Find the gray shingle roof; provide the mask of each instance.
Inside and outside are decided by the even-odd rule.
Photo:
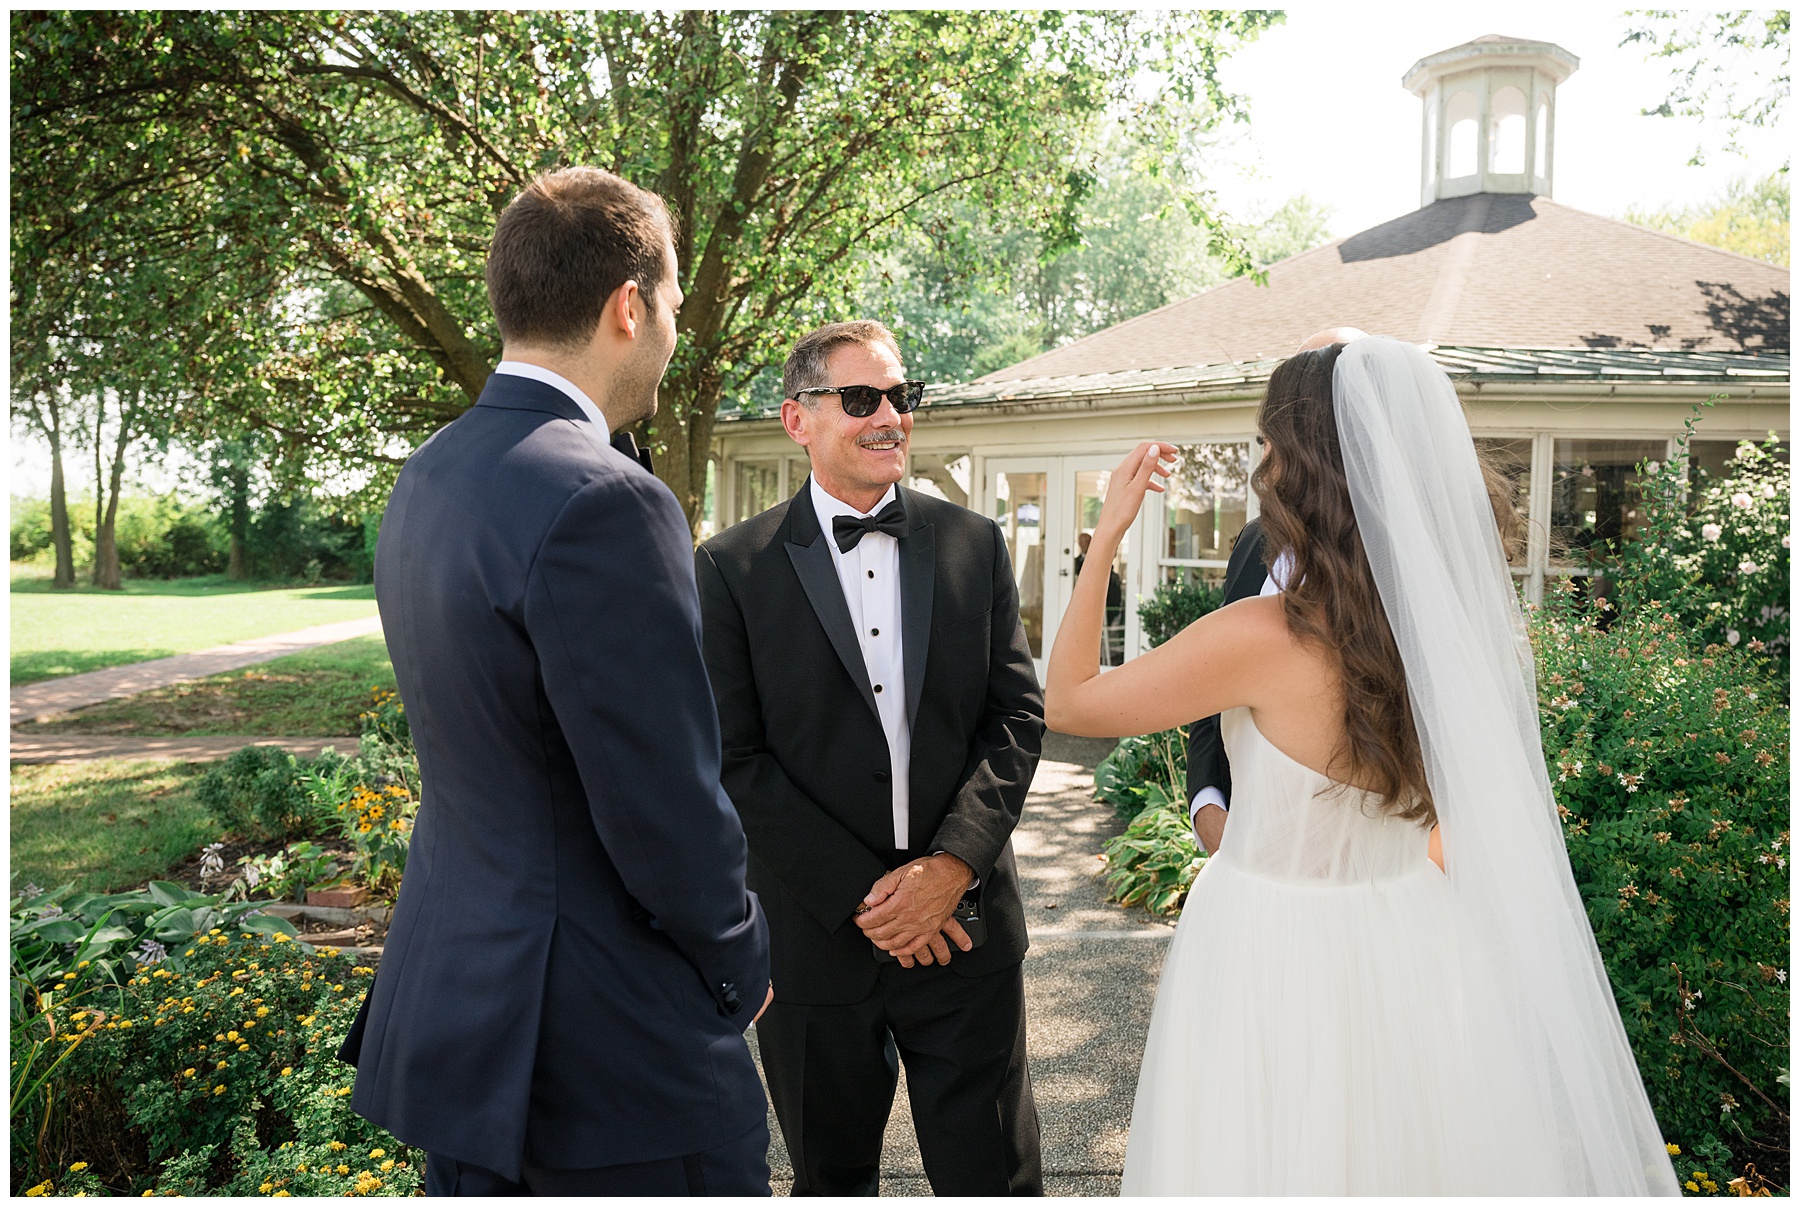
[[[1718,384],[1753,381],[1788,382],[1791,362],[1786,352],[1661,352],[1642,350],[1525,349],[1440,345],[1428,350],[1455,379],[1476,382],[1635,382]],[[932,409],[1003,404],[1048,403],[1065,399],[1118,399],[1178,403],[1206,393],[1259,389],[1283,358],[1269,357],[1223,364],[1171,367],[967,383],[927,388],[926,401]]]
[[[1569,208],[1541,196],[1478,194],[1443,201],[1271,266],[1267,288],[1240,278],[985,376],[982,383],[1252,362],[1286,356],[1313,331],[1346,324],[1413,342],[1495,349],[1631,349],[1697,352],[1789,351],[1789,270],[1706,245]]]

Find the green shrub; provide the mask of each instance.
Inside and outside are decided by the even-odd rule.
[[[1110,899],[1126,907],[1140,905],[1153,914],[1178,913],[1206,857],[1198,848],[1180,792],[1172,794],[1159,784],[1147,786],[1145,806],[1134,816],[1123,833],[1108,841],[1103,848]]]
[[[1534,621],[1544,746],[1574,871],[1657,1116],[1667,1136],[1694,1153],[1712,1136],[1767,1169],[1773,1147],[1785,1148],[1788,1050],[1789,722],[1784,694],[1770,680],[1770,660],[1744,647],[1692,646],[1693,631],[1675,612],[1632,611],[1605,630],[1555,600]]]
[[[1787,466],[1776,459],[1774,440],[1760,448],[1746,440],[1741,443],[1725,477],[1701,481],[1691,491],[1679,457],[1645,475],[1642,486],[1647,523],[1639,539],[1624,548],[1619,569],[1619,606],[1625,611],[1667,612],[1700,643],[1767,648],[1785,659],[1788,652],[1788,522],[1790,495]],[[1775,668],[1785,677],[1784,661]]]
[[[16,562],[31,561],[51,548],[52,540],[50,509],[48,500],[12,495],[11,499],[10,518],[10,559]]]
[[[1178,798],[1185,790],[1187,732],[1184,727],[1147,735],[1126,737],[1096,766],[1094,777],[1094,799],[1112,805],[1118,818],[1130,820],[1146,807],[1155,793]]]
[[[1138,616],[1147,642],[1153,647],[1162,644],[1194,621],[1223,605],[1223,589],[1181,578],[1159,587],[1138,605]]]
[[[321,823],[301,782],[304,762],[277,746],[245,746],[209,769],[196,780],[195,797],[226,832],[261,841],[317,836]]]
[[[159,965],[127,980],[122,1008],[98,1018],[91,1006],[77,1001],[55,1004],[41,1024],[70,1053],[58,1070],[57,1088],[65,1111],[43,1131],[43,1143],[13,1148],[14,1187],[58,1176],[76,1162],[114,1194],[347,1195],[413,1195],[420,1188],[423,1156],[350,1111],[349,1096],[355,1072],[334,1057],[368,987],[371,970],[288,938],[220,932],[196,937],[181,969]]]

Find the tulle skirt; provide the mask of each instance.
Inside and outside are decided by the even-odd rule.
[[[1476,1149],[1483,1104],[1476,1101],[1463,1022],[1461,978],[1449,882],[1433,863],[1391,879],[1359,883],[1299,883],[1264,878],[1232,867],[1228,851],[1208,861],[1195,881],[1164,964],[1136,1096],[1122,1189],[1124,1195],[1481,1194],[1479,1169],[1495,1155]]]

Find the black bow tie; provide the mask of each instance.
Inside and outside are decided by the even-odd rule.
[[[904,535],[906,518],[902,501],[897,497],[874,515],[865,517],[842,515],[834,517],[832,523],[834,538],[841,552],[848,553],[869,533],[881,532],[898,539]]]
[[[649,449],[639,449],[631,432],[620,432],[611,436],[610,444],[617,451],[637,462],[647,471],[654,473]]]

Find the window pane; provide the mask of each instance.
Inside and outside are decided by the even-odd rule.
[[[1043,657],[1044,590],[1044,561],[1043,526],[1046,480],[1045,473],[997,473],[995,477],[995,519],[1003,532],[1018,589],[1020,616],[1032,657]]]
[[[911,488],[964,507],[969,506],[969,488],[970,456],[962,452],[914,455],[910,460],[906,485]]]
[[[1250,458],[1248,442],[1180,445],[1164,496],[1166,532],[1163,556],[1170,559],[1227,559],[1236,537],[1246,523]]]
[[[1475,445],[1486,462],[1513,483],[1512,501],[1523,523],[1529,516],[1530,476],[1533,442],[1528,438],[1475,437]],[[1513,566],[1522,568],[1526,563],[1525,540],[1520,539],[1507,549],[1508,562]],[[1521,539],[1524,526],[1521,522]]]
[[[1552,564],[1582,566],[1605,554],[1599,551],[1632,539],[1644,520],[1639,494],[1637,466],[1640,462],[1659,460],[1667,454],[1666,440],[1557,440],[1554,446],[1554,473],[1551,491],[1550,549]]]
[[[1689,482],[1698,485],[1704,480],[1715,480],[1730,476],[1740,440],[1710,440],[1694,439],[1689,446]],[[1789,462],[1789,443],[1783,440],[1777,447],[1777,458],[1784,464]],[[1753,442],[1760,448],[1764,441],[1758,440]]]
[[[779,486],[779,463],[773,460],[763,461],[735,461],[734,514],[730,522],[737,523],[759,514],[780,501]]]
[[[1124,583],[1129,581],[1125,548],[1122,544],[1108,573],[1101,658],[1101,666],[1119,666],[1125,659],[1126,621]],[[1075,476],[1075,527],[1077,534],[1077,549],[1068,568],[1072,577],[1081,573],[1094,528],[1101,512],[1110,471],[1078,471]]]

